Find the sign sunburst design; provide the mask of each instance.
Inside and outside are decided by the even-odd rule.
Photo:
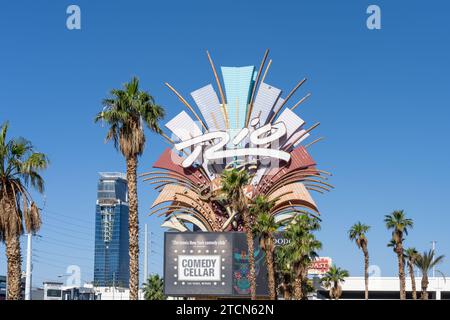
[[[230,169],[247,170],[251,176],[251,183],[245,187],[245,195],[252,200],[259,195],[264,195],[270,200],[276,200],[271,212],[278,221],[287,220],[298,214],[318,215],[319,211],[309,191],[322,193],[334,187],[326,182],[330,173],[317,169],[316,163],[306,150],[322,138],[317,139],[307,144],[303,144],[319,123],[306,129],[304,120],[295,113],[295,109],[309,97],[309,93],[292,106],[287,107],[291,97],[305,83],[306,79],[301,80],[283,99],[282,90],[264,82],[272,60],[266,65],[268,51],[267,49],[258,70],[254,66],[236,67],[221,67],[222,82],[219,77],[211,56],[207,54],[216,82],[217,91],[211,83],[190,93],[200,113],[173,87],[166,82],[167,87],[176,95],[192,115],[183,110],[165,125],[172,133],[172,139],[163,133],[163,137],[173,146],[164,151],[153,166],[154,170],[144,174],[144,180],[149,182],[159,193],[152,206],[151,214],[157,214],[166,218],[162,226],[182,232],[189,231],[192,225],[194,229],[207,232],[230,231],[242,231],[242,224],[237,215],[230,210],[220,191],[221,185],[220,178],[222,171]]]

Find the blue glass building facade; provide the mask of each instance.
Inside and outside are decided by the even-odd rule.
[[[129,246],[128,221],[129,209],[127,194],[127,181],[125,175],[120,173],[100,173],[100,177],[97,190],[97,199],[95,217],[95,245],[94,268],[94,285],[100,287],[129,287],[129,254],[128,250]]]

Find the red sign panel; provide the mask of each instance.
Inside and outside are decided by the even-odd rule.
[[[318,258],[312,262],[308,270],[308,274],[315,275],[320,275],[324,274],[328,272],[332,264],[332,259],[328,257],[320,257]]]

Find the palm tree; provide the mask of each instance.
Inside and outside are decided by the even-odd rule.
[[[36,152],[31,142],[23,138],[14,138],[8,141],[6,138],[8,129],[8,123],[4,123],[0,129],[0,241],[4,242],[6,247],[8,284],[7,282],[7,299],[16,300],[20,299],[21,287],[21,265],[22,259],[20,249],[20,237],[25,231],[28,233],[34,233],[38,231],[41,225],[40,210],[34,202],[30,193],[30,189],[34,189],[40,193],[44,193],[44,181],[39,172],[47,168],[49,161],[45,154]]]
[[[312,232],[320,229],[320,226],[316,218],[312,218],[307,215],[298,215],[286,229],[286,237],[290,240],[289,244],[283,247],[282,250],[285,250],[291,265],[294,272],[294,297],[296,300],[307,299],[306,291],[308,268],[313,260],[318,256],[316,252],[322,248],[321,242],[316,239]]]
[[[293,271],[291,267],[289,253],[284,247],[282,247],[275,251],[276,268],[277,272],[278,283],[280,283],[279,288],[280,291],[283,296],[284,300],[290,300],[292,296],[292,280],[294,277]]]
[[[321,281],[327,289],[328,287],[329,289],[329,294],[331,299],[333,299],[337,300],[341,297],[342,293],[342,288],[340,284],[340,283],[345,281],[345,278],[349,276],[348,270],[344,270],[340,268],[333,265],[326,274],[322,277]]]
[[[270,212],[276,201],[269,201],[265,196],[259,195],[255,200],[253,205],[250,209],[250,212],[255,221],[253,232],[255,236],[259,236],[261,249],[266,253],[266,262],[268,273],[268,282],[269,296],[271,300],[276,300],[276,283],[275,279],[274,256],[275,245],[274,240],[274,234],[281,226],[281,224],[276,222],[274,216],[270,214]]]
[[[404,250],[404,254],[407,259],[407,261],[410,277],[411,278],[412,294],[413,299],[416,300],[417,298],[417,294],[415,278],[414,271],[414,266],[419,253],[418,252],[415,248],[411,247]]]
[[[147,300],[165,300],[164,291],[163,286],[164,288],[164,282],[162,278],[160,278],[158,274],[155,274],[150,276],[147,280],[147,282],[143,284],[144,298]]]
[[[250,292],[252,301],[256,299],[256,274],[255,270],[254,247],[252,220],[248,209],[249,204],[243,188],[250,182],[250,176],[246,170],[229,169],[231,170],[224,170],[221,175],[222,191],[226,196],[234,212],[241,214],[243,221],[248,249],[249,265],[249,272]]]
[[[443,262],[444,255],[442,255],[435,257],[435,253],[434,250],[430,250],[422,254],[418,254],[415,261],[415,265],[420,269],[422,274],[421,287],[421,300],[428,300],[428,295],[427,288],[429,283],[428,279],[428,275],[429,271],[433,269],[438,264]]]
[[[404,265],[403,242],[403,236],[408,234],[408,228],[413,228],[413,223],[412,219],[406,218],[405,214],[403,210],[398,210],[393,212],[389,215],[386,215],[384,221],[388,230],[392,230],[392,239],[395,244],[394,248],[396,252],[398,260],[399,275],[400,285],[400,299],[406,299],[406,293],[405,274]]]
[[[138,299],[139,269],[139,248],[138,235],[139,231],[138,220],[138,204],[136,176],[138,161],[138,157],[143,154],[145,143],[144,122],[150,130],[157,133],[162,133],[157,121],[163,118],[164,114],[164,110],[161,106],[157,105],[151,95],[139,89],[139,81],[135,76],[130,83],[126,83],[123,90],[119,89],[115,89],[111,90],[111,97],[103,100],[104,110],[96,115],[95,122],[104,121],[109,124],[109,130],[106,137],[106,141],[112,140],[116,149],[118,149],[126,159],[126,170],[128,185],[129,213],[129,245],[130,267],[130,299],[134,300]]]
[[[365,299],[367,300],[369,297],[369,291],[368,287],[369,283],[369,277],[368,272],[369,264],[368,241],[366,235],[370,228],[370,226],[358,222],[351,227],[349,231],[349,238],[357,244],[357,247],[363,251],[364,259],[364,265],[365,287]]]

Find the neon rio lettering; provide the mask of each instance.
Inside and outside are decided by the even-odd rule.
[[[210,146],[204,150],[203,155],[205,160],[209,161],[235,157],[252,156],[257,156],[274,158],[286,161],[290,161],[290,154],[282,150],[267,148],[274,142],[285,136],[287,132],[286,125],[282,122],[278,122],[273,125],[269,124],[263,126],[251,132],[248,128],[242,128],[232,141],[232,144],[236,146],[249,136],[250,142],[253,146],[245,148],[224,149],[230,141],[230,136],[228,132],[224,131],[210,132],[179,143],[175,144],[175,148],[179,151],[194,146],[192,153],[186,157],[182,163],[183,168],[190,167],[200,156],[206,143],[209,142]],[[259,118],[252,119],[251,126],[254,127],[259,123]]]

